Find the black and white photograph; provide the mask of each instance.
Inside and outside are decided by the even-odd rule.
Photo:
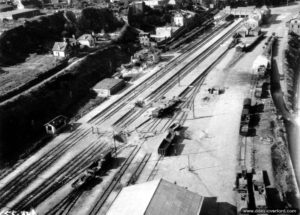
[[[300,0],[0,0],[0,215],[300,215]]]

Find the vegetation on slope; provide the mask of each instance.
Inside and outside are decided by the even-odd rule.
[[[45,134],[43,125],[48,121],[58,115],[62,114],[71,117],[75,114],[80,107],[95,95],[90,92],[91,87],[103,78],[110,77],[117,67],[129,61],[134,49],[127,46],[123,47],[119,45],[104,50],[92,55],[86,57],[81,63],[76,65],[71,69],[66,71],[37,89],[33,90],[29,93],[23,94],[16,99],[7,103],[0,105],[0,164],[6,161],[10,161],[15,159],[27,148],[31,146],[33,142],[37,140]]]
[[[78,37],[84,33],[99,32],[103,31],[110,32],[114,31],[125,24],[121,21],[114,17],[113,13],[107,9],[87,8],[82,11],[81,16],[77,19],[71,11],[64,12],[60,12],[50,15],[41,16],[25,22],[25,24],[4,32],[0,37],[0,66],[16,64],[23,61],[28,57],[30,53],[48,53],[52,48],[55,41],[62,41],[62,37],[70,37],[76,33]]]

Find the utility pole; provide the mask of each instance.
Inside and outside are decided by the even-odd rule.
[[[188,170],[191,171],[190,162],[190,156],[188,155],[187,154],[188,158]]]
[[[113,129],[113,139],[114,147],[115,155],[117,151],[115,139],[115,131]]]

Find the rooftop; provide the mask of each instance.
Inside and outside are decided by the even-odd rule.
[[[50,121],[45,124],[44,126],[48,125],[52,125],[52,126],[56,127],[61,125],[63,121],[67,120],[67,117],[63,116],[64,115],[60,115],[56,117]]]
[[[115,86],[124,81],[121,79],[107,78],[105,79],[104,79],[96,84],[93,88],[94,89],[110,89]]]
[[[38,9],[32,9],[27,8],[23,9],[20,9],[3,12],[0,12],[0,18],[4,18],[13,16],[14,15],[28,12],[39,11]]]
[[[65,51],[65,50],[67,47],[67,43],[65,42],[55,42],[54,47],[53,45],[52,51]]]
[[[93,39],[92,35],[90,34],[84,34],[77,39],[79,40],[89,40]]]
[[[152,214],[159,215],[199,215],[202,203],[204,198],[203,197],[184,188],[176,185],[165,180],[160,179],[152,181],[127,187],[123,188],[117,198],[112,205],[107,214],[108,215],[144,215]]]

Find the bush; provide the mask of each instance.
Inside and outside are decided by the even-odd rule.
[[[90,32],[99,32],[103,31],[106,32],[110,32],[114,31],[118,28],[122,27],[124,24],[124,22],[120,22],[116,17],[115,18],[112,12],[106,8],[101,8],[101,9],[89,7],[90,8],[87,8],[83,9],[81,15],[78,20],[78,28],[79,32],[77,34],[81,35],[79,34]]]

